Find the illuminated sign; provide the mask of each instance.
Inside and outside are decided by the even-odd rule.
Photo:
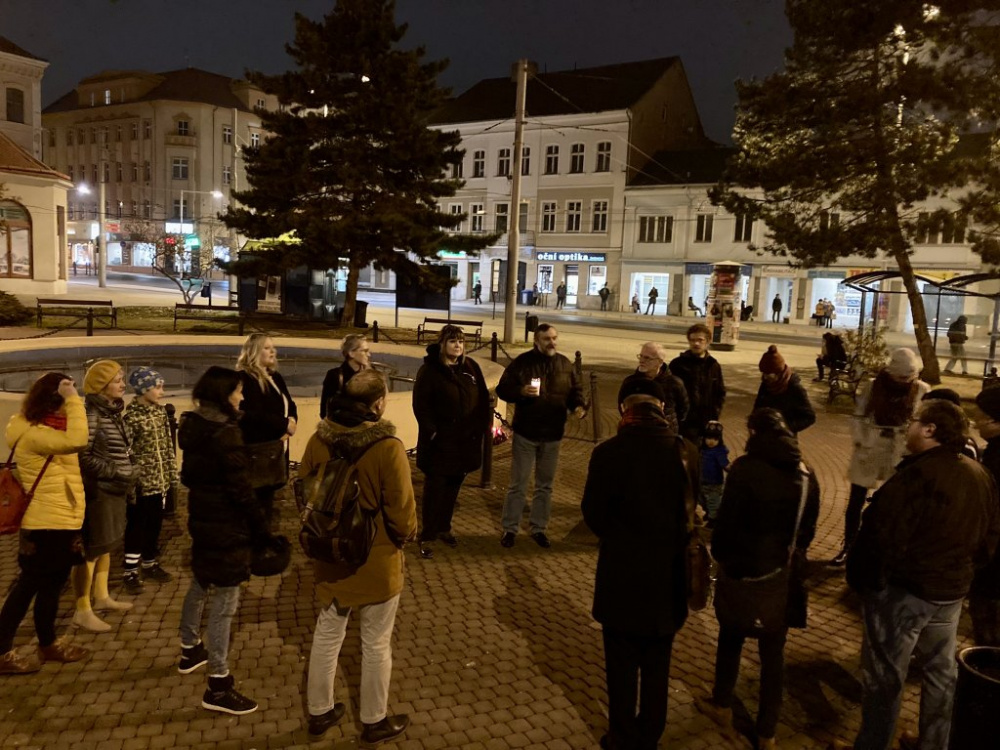
[[[600,263],[606,262],[607,253],[591,253],[578,251],[568,252],[539,251],[535,253],[537,261]]]

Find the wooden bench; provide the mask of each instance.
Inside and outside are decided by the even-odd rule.
[[[44,316],[55,317],[68,317],[87,320],[87,335],[92,337],[94,321],[107,322],[111,328],[117,328],[117,311],[112,300],[39,299],[37,300],[36,315],[36,325],[41,327]]]
[[[422,343],[424,337],[429,336],[436,336],[445,325],[452,325],[462,327],[464,331],[466,339],[473,340],[477,347],[481,345],[482,331],[484,325],[483,321],[475,321],[431,318],[425,317],[423,323],[417,325],[417,344]],[[432,329],[428,326],[436,326]]]
[[[242,334],[242,317],[236,309],[227,307],[212,307],[204,305],[175,303],[173,330],[177,331],[177,324],[180,319],[216,322],[239,323]]]
[[[867,379],[868,374],[856,358],[852,358],[844,368],[830,368],[828,404],[832,404],[838,396],[849,396],[856,403],[858,388]]]

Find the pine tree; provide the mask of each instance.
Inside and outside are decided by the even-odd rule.
[[[463,182],[446,177],[446,172],[463,158],[458,132],[443,132],[426,127],[429,116],[449,95],[435,81],[448,62],[424,62],[425,49],[400,49],[406,26],[396,26],[392,0],[339,0],[333,11],[317,23],[297,13],[295,42],[286,48],[296,67],[278,76],[250,71],[248,79],[279,99],[278,110],[258,112],[268,135],[258,147],[244,150],[249,189],[233,193],[240,206],[230,208],[221,218],[229,226],[254,239],[292,237],[291,241],[270,240],[256,261],[230,263],[231,271],[272,271],[304,265],[319,269],[338,268],[346,261],[348,271],[344,320],[352,319],[360,270],[370,264],[434,285],[435,279],[421,270],[441,249],[475,251],[485,247],[492,237],[451,234],[445,230],[459,226],[466,216],[441,212],[438,201],[454,194]]]
[[[725,178],[711,193],[712,201],[766,223],[769,237],[763,248],[807,267],[828,265],[847,256],[890,258],[898,268],[909,300],[925,379],[937,383],[940,373],[911,259],[913,243],[930,229],[959,229],[987,205],[996,206],[999,181],[993,177],[987,136],[973,133],[985,122],[995,123],[1000,112],[1000,91],[994,30],[1000,3],[969,0],[944,1],[931,5],[919,0],[823,0],[786,0],[786,12],[794,33],[793,46],[786,52],[785,69],[766,78],[737,84],[739,102],[734,138],[739,150],[728,166]],[[920,202],[945,194],[961,201],[957,211],[928,211]],[[989,237],[984,232],[970,233],[976,251],[989,252]]]

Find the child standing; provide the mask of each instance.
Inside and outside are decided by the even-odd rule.
[[[169,582],[173,576],[160,566],[157,559],[159,551],[158,542],[162,524],[163,510],[167,494],[177,482],[175,453],[166,410],[160,402],[164,391],[164,381],[158,372],[147,367],[140,367],[129,376],[129,383],[137,394],[124,412],[124,419],[133,437],[132,449],[139,476],[135,502],[127,507],[127,521],[124,540],[125,551],[124,588],[130,594],[142,593],[144,578],[161,583]]]
[[[729,465],[729,452],[723,441],[723,425],[717,421],[709,421],[704,430],[701,450],[702,466],[701,500],[706,513],[706,524],[709,528],[713,526],[718,509],[721,503],[725,480],[724,473]]]

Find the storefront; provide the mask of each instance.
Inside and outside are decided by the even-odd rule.
[[[682,302],[682,311],[677,314],[689,315],[687,297],[690,297],[694,305],[704,314],[711,288],[711,279],[715,264],[709,263],[685,263],[684,272],[687,289],[687,295]],[[740,285],[738,297],[741,300],[746,300],[753,266],[741,263],[738,284]]]
[[[781,301],[782,307],[778,322],[782,322],[783,318],[792,318],[794,281],[799,271],[787,265],[776,265],[772,266],[761,266],[757,268],[759,275],[759,289],[758,296],[754,311],[754,317],[758,320],[772,321],[773,317],[773,303],[776,297]]]
[[[536,249],[534,253],[536,264],[536,272],[531,284],[537,284],[539,293],[550,294],[563,282],[566,286],[566,305],[584,308],[596,308],[600,305],[598,291],[609,281],[607,253],[580,251],[553,251]],[[617,302],[611,302],[617,308]]]

